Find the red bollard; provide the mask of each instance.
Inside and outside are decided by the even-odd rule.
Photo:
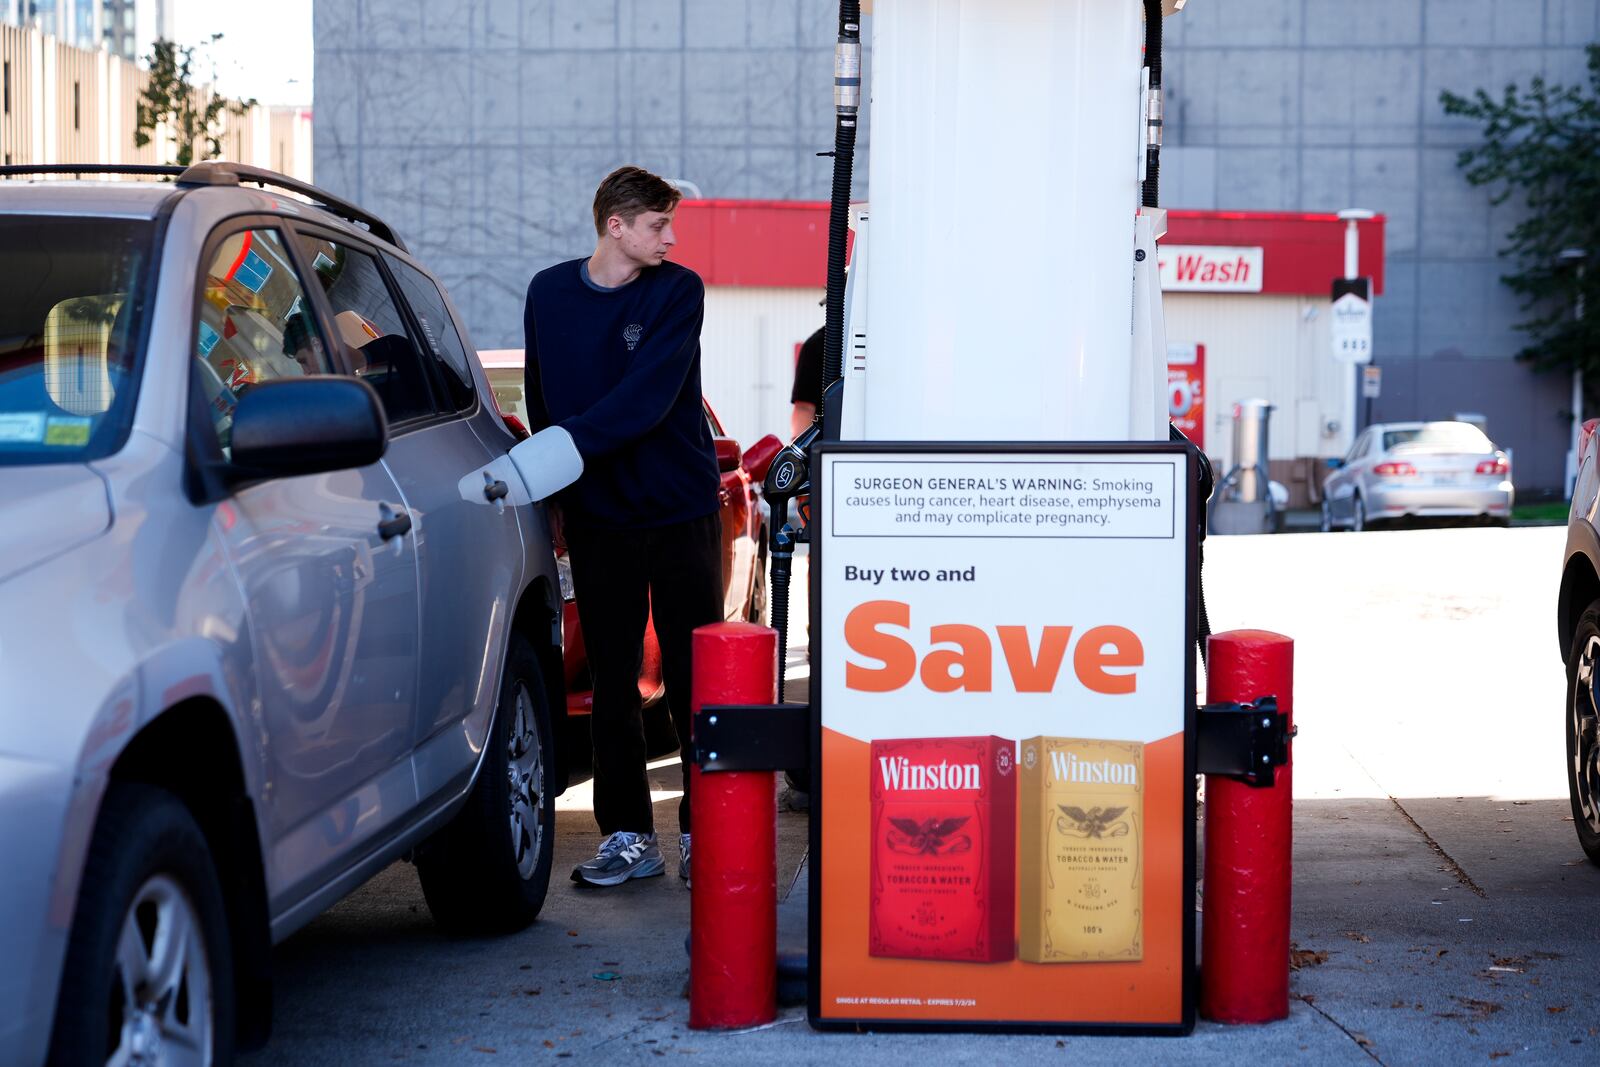
[[[698,1029],[746,1027],[771,1022],[776,1016],[776,798],[773,772],[746,771],[702,773],[698,766],[691,768],[692,832],[690,1027]],[[708,705],[775,703],[777,631],[747,623],[720,623],[696,628],[692,640],[692,712]]]
[[[1260,1023],[1287,1017],[1291,878],[1292,742],[1289,762],[1277,770],[1272,787],[1256,788],[1222,775],[1208,775],[1206,782],[1204,880],[1200,1012],[1206,1019],[1226,1023]],[[1274,696],[1292,731],[1293,639],[1261,630],[1237,630],[1209,637],[1207,701],[1247,703],[1264,696]]]

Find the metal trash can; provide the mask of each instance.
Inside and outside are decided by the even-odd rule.
[[[1233,464],[1213,495],[1210,507],[1209,528],[1211,533],[1224,534],[1268,533],[1277,529],[1275,504],[1272,499],[1268,467],[1270,418],[1274,406],[1262,398],[1246,398],[1233,404]]]

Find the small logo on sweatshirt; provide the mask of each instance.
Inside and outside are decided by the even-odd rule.
[[[642,325],[638,324],[630,324],[624,328],[622,333],[628,351],[634,351],[642,335],[643,329]]]

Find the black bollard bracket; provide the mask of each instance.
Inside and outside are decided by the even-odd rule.
[[[1257,788],[1271,787],[1275,780],[1275,769],[1288,763],[1289,741],[1298,731],[1289,729],[1287,717],[1281,713],[1275,696],[1261,696],[1251,703],[1215,703],[1202,706],[1198,718],[1197,773],[1228,776]]]
[[[691,758],[704,772],[802,770],[810,765],[811,709],[807,702],[751,705],[708,705],[695,712],[692,727]]]

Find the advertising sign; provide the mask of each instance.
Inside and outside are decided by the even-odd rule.
[[[1361,387],[1363,399],[1375,399],[1381,397],[1382,368],[1372,363],[1362,367]]]
[[[1169,418],[1198,449],[1204,450],[1204,389],[1205,345],[1194,343],[1169,342],[1167,355]]]
[[[1331,333],[1333,357],[1342,363],[1367,364],[1372,359],[1372,325],[1368,278],[1336,279],[1333,284]]]
[[[1193,707],[1193,482],[1189,452],[1182,444],[1018,445],[845,443],[823,445],[816,461],[811,553],[814,708],[810,1015],[819,1028],[1188,1031],[1193,1021],[1194,872]]]
[[[1161,244],[1158,253],[1158,267],[1163,291],[1181,292],[1222,292],[1253,293],[1262,291],[1264,274],[1264,248],[1259,246],[1187,246]]]

